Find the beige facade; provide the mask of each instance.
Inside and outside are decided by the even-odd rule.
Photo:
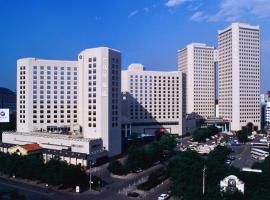
[[[219,69],[219,116],[230,121],[232,131],[236,131],[241,129],[244,126],[250,125],[255,127],[255,129],[260,129],[260,54],[260,31],[259,26],[253,26],[246,24],[234,23],[230,26],[223,30],[218,31]]]
[[[121,135],[120,128],[121,124],[120,120],[121,106],[121,52],[105,47],[98,47],[84,50],[78,54],[78,61],[69,61],[47,60],[35,58],[26,58],[17,60],[17,132],[20,133],[60,134],[70,135],[91,140],[102,139],[102,142],[98,144],[98,148],[107,150],[110,156],[121,154]],[[15,134],[8,134],[9,142],[16,139]],[[82,151],[89,153],[90,150],[89,145]],[[62,147],[61,140],[57,140],[60,147]],[[25,139],[28,136],[24,135]],[[16,145],[16,141],[13,141]]]
[[[104,47],[87,49],[81,52],[78,57],[79,79],[79,123],[81,126],[83,134],[85,138],[102,138],[104,147],[108,150],[110,155],[116,155],[121,153],[121,130],[120,132],[121,122],[120,116],[121,110],[121,54],[119,51]]]
[[[178,51],[178,70],[183,73],[183,93],[185,97],[183,105],[185,110],[187,114],[195,113],[199,118],[207,118],[215,116],[215,59],[217,53],[214,49],[214,47],[210,47],[205,44],[197,43],[193,43],[188,45],[184,48]]]
[[[122,71],[122,85],[123,101],[122,110],[124,121],[131,123],[131,132],[142,133],[151,133],[151,134],[160,128],[167,130],[167,132],[180,135],[184,134],[183,128],[182,105],[182,76],[181,72],[175,71],[171,72],[159,71],[148,71],[144,69],[143,65],[139,64],[131,64],[127,70]]]
[[[70,131],[77,122],[77,97],[78,87],[77,76],[78,78],[77,69],[77,61],[66,61],[46,60],[34,58],[25,58],[17,60],[17,131],[20,132],[45,131],[59,132],[64,131]]]

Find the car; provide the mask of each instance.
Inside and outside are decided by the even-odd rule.
[[[136,173],[139,173],[143,171],[141,168],[137,168],[139,169],[136,169],[132,172]]]
[[[267,142],[267,139],[265,138],[261,138],[263,139],[258,140],[263,143],[263,142]]]
[[[158,198],[158,200],[168,200],[170,197],[170,195],[168,194],[161,194]]]
[[[229,156],[229,160],[235,160],[235,156],[231,155]]]
[[[230,160],[226,160],[226,162],[224,162],[228,165],[231,165],[232,161]]]

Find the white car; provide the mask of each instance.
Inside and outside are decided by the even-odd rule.
[[[161,194],[158,198],[158,200],[168,200],[170,196],[168,195],[170,194]]]
[[[267,139],[265,138],[263,138],[258,141],[262,142],[267,142]]]

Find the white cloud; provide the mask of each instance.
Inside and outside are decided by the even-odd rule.
[[[216,13],[208,16],[207,20],[210,21],[229,21],[229,22],[233,21],[246,19],[251,17],[260,18],[266,18],[270,17],[270,1],[268,0],[222,0]]]
[[[188,1],[191,1],[189,0],[167,0],[166,4],[164,4],[168,7],[175,7],[180,5]]]
[[[198,11],[196,12],[192,15],[190,19],[193,21],[197,21],[200,22],[206,19],[208,17],[205,15],[204,14],[202,11]]]
[[[136,15],[137,13],[138,15],[138,10],[133,10],[135,11],[130,12],[128,16],[130,18]]]

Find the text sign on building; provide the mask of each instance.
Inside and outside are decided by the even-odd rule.
[[[9,122],[9,109],[0,109],[0,123],[3,122]]]

